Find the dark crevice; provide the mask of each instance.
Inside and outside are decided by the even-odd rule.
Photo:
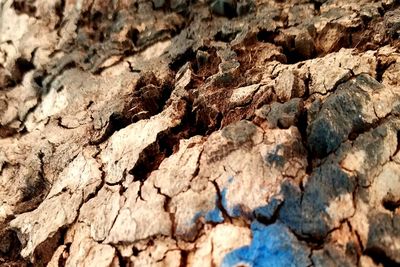
[[[371,123],[367,123],[365,122],[363,126],[358,128],[353,127],[348,135],[348,140],[353,141],[357,139],[359,136],[363,134],[371,131],[377,128],[389,120],[392,115],[391,113],[390,113],[385,116],[386,117],[380,118]],[[334,153],[337,149],[334,149],[336,150],[332,152]],[[347,141],[347,140],[344,140],[344,142]]]
[[[188,266],[188,259],[189,251],[183,250],[181,250],[181,256],[180,263],[179,267],[184,267]]]
[[[125,61],[129,64],[128,65],[130,72],[135,73],[139,73],[142,71],[139,69],[137,69],[133,67],[131,62],[129,61]]]
[[[18,235],[14,230],[6,228],[5,225],[0,225],[1,226],[0,235],[0,263],[5,265],[3,266],[8,266],[7,263],[10,262],[16,262],[22,265],[27,264],[23,259],[20,254],[21,248],[22,250],[22,245],[18,237]],[[12,266],[14,265],[9,265]]]
[[[148,177],[152,171],[156,170],[163,160],[177,151],[179,147],[179,143],[181,139],[187,139],[196,135],[206,135],[220,128],[222,119],[222,114],[217,114],[214,127],[208,124],[206,119],[202,119],[203,110],[198,109],[193,111],[192,100],[186,100],[186,110],[180,124],[166,131],[159,133],[157,137],[157,141],[146,148],[140,153],[139,158],[135,165],[128,173],[134,176],[134,180],[144,182]]]
[[[49,186],[48,182],[45,177],[44,166],[44,153],[40,151],[38,154],[38,157],[40,164],[39,170],[36,177],[28,177],[26,181],[26,186],[22,190],[22,197],[21,202],[27,202],[25,209],[19,211],[22,212],[27,212],[28,210],[32,210],[36,208],[43,200],[46,196]]]
[[[55,8],[55,12],[59,19],[58,20],[54,28],[54,29],[58,29],[61,25],[63,21],[63,14],[65,7],[65,1],[67,0],[60,0],[60,2],[56,2]]]
[[[15,62],[16,66],[18,70],[21,74],[22,75],[31,70],[35,68],[34,64],[26,59],[24,58],[18,58]]]
[[[113,112],[110,116],[107,124],[99,137],[95,137],[90,140],[90,144],[95,145],[101,144],[105,141],[115,132],[131,124],[143,119],[147,119],[161,112],[164,108],[168,99],[169,99],[172,89],[172,85],[169,80],[165,81],[161,84],[154,75],[153,73],[144,73],[139,79],[132,94],[132,98],[123,110],[122,112]]]
[[[221,61],[220,57],[216,54],[216,49],[212,47],[211,48],[207,47],[201,47],[196,53],[196,57],[191,60],[191,66],[195,74],[196,81],[191,81],[191,85],[194,87],[199,87],[203,84],[205,79],[217,73],[218,73],[218,66],[220,65]]]
[[[96,187],[94,191],[87,196],[86,199],[83,199],[82,205],[87,202],[91,199],[92,199],[97,196],[100,190],[102,189],[105,184],[105,182],[106,174],[103,168],[105,167],[101,164],[99,168],[101,175],[100,179],[100,184]],[[99,149],[98,151],[100,151]]]
[[[129,259],[125,259],[122,255],[120,251],[119,251],[117,247],[113,246],[115,250],[116,257],[118,258],[118,263],[120,267],[125,267],[130,265],[126,263],[129,262]]]
[[[357,239],[357,242],[362,252],[363,250],[364,252],[364,246],[362,242],[361,237],[357,230],[354,230],[355,235]],[[354,227],[350,227],[351,229]],[[351,226],[350,222],[349,225]]]
[[[123,57],[118,54],[113,54],[115,55],[109,55],[109,57],[107,57],[103,58],[103,60],[98,65],[98,67],[97,67],[93,70],[92,71],[93,74],[98,75],[102,73],[105,70],[112,67],[116,66],[121,63],[124,62],[124,57]],[[103,63],[109,59],[110,56],[111,57],[113,56],[118,57],[120,58],[111,64],[106,66],[102,66]]]
[[[36,11],[35,0],[14,0],[12,4],[12,8],[15,10],[17,14],[22,14],[20,13],[26,14],[31,17],[34,17],[36,13]]]
[[[166,131],[158,134],[156,142],[152,144],[147,147],[140,153],[139,158],[134,167],[127,172],[134,176],[134,181],[140,181],[142,182],[146,180],[153,170],[156,170],[161,163],[163,159],[171,155],[174,150],[174,147],[179,143],[179,139],[173,137],[173,130],[169,131]]]
[[[128,173],[134,176],[134,181],[145,181],[152,171],[157,169],[163,160],[173,154],[178,148],[179,143],[180,139],[187,138],[192,136],[187,129],[188,128],[184,117],[180,125],[166,131],[159,133],[157,137],[157,141],[146,148],[140,153],[139,158],[135,165]]]
[[[275,31],[271,31],[262,29],[257,33],[256,37],[258,41],[263,42],[270,43],[274,44],[275,43],[275,39],[278,35],[279,34]]]
[[[377,264],[381,264],[386,267],[391,267],[400,266],[400,264],[392,259],[388,256],[386,254],[381,248],[367,248],[364,252],[365,255],[367,255],[372,258],[375,263]]]
[[[176,230],[175,213],[170,210],[170,207],[171,197],[165,195],[164,211],[168,212],[171,222],[171,236],[174,237],[175,235]]]
[[[172,61],[169,65],[170,69],[175,72],[177,72],[185,63],[190,62],[195,59],[196,56],[192,48],[188,48],[184,53],[179,55],[174,59]]]
[[[400,199],[391,199],[393,198],[388,199],[384,198],[382,201],[382,204],[384,208],[392,212],[393,212],[398,208],[400,207]]]
[[[329,231],[326,236],[320,237],[314,237],[310,235],[307,235],[303,233],[302,235],[299,234],[295,231],[289,227],[287,229],[295,236],[297,240],[302,242],[307,243],[308,247],[309,247],[313,250],[315,250],[322,249],[327,238],[329,234],[330,233],[340,228],[341,227],[334,228]]]
[[[65,64],[59,69],[53,73],[48,73],[47,71],[37,70],[38,74],[34,75],[35,78],[33,79],[36,84],[38,85],[41,90],[41,94],[44,95],[48,94],[54,81],[55,81],[57,77],[62,75],[65,71],[76,68],[77,66],[76,62],[72,60]]]
[[[356,78],[361,75],[355,75],[353,71],[354,70],[348,69],[349,73],[349,74],[343,77],[337,81],[336,82],[331,89],[328,90],[325,86],[325,83],[324,85],[326,92],[323,93],[319,92],[314,92],[309,95],[309,97],[313,97],[315,95],[324,96],[328,96],[337,91],[341,85],[342,85],[352,80],[356,79]]]
[[[288,64],[295,64],[299,62],[313,58],[314,57],[308,57],[310,58],[305,57],[296,51],[287,47],[283,47],[283,53],[286,57],[287,61],[285,62]]]
[[[137,256],[138,256],[141,251],[141,249],[140,251],[137,247],[133,246],[132,249],[132,255],[136,257]]]
[[[66,265],[67,258],[62,255],[61,255],[59,259],[58,260],[58,266],[61,267],[65,267]],[[72,243],[68,243],[64,244],[65,246],[65,254],[68,255],[69,255],[71,244]]]
[[[21,83],[23,79],[25,74],[35,68],[34,64],[32,63],[36,49],[35,48],[31,54],[31,60],[27,60],[26,58],[22,57],[17,58],[14,62],[14,65],[7,68],[7,72],[6,70],[2,64],[0,64],[0,92],[3,91],[7,91],[11,90],[16,86]]]
[[[140,183],[136,199],[136,202],[139,198],[141,201],[145,201],[145,200],[142,195],[142,188],[144,184],[144,181],[139,181]]]
[[[139,80],[133,94],[133,98],[129,106],[130,107],[134,106],[139,104],[139,109],[135,108],[134,110],[137,114],[131,114],[130,111],[133,108],[129,108],[129,110],[124,109],[124,113],[131,117],[130,119],[132,123],[137,121],[141,119],[138,113],[146,112],[148,117],[155,115],[159,113],[164,109],[165,105],[171,94],[173,86],[172,87],[172,82],[168,80],[161,82],[157,80],[153,73],[148,74],[144,73]],[[149,74],[150,78],[142,78],[148,76]]]
[[[223,204],[223,196],[221,191],[216,181],[211,181],[211,182],[214,186],[216,190],[217,194],[216,204],[217,208],[221,211],[222,215],[223,215],[224,221],[230,221],[228,222],[232,223],[232,218],[230,217]]]
[[[113,112],[110,116],[107,124],[105,127],[105,129],[100,137],[96,138],[94,138],[88,142],[91,145],[98,145],[102,143],[108,139],[113,133],[125,127],[130,124],[126,117],[124,116],[120,113]]]
[[[135,28],[131,28],[127,33],[127,38],[132,41],[132,43],[136,46],[137,46],[139,38],[139,31]]]
[[[271,216],[263,216],[263,214],[261,213],[257,213],[257,210],[254,211],[255,215],[254,215],[257,220],[258,221],[266,225],[269,225],[274,223],[278,220],[279,216],[279,212],[282,206],[283,202],[283,201],[281,202],[277,202],[275,209],[269,214],[267,215],[273,215]],[[274,201],[273,199],[272,201]]]
[[[34,105],[28,109],[24,116],[20,119],[21,123],[21,126],[19,130],[17,131],[22,135],[24,135],[29,133],[27,129],[25,124],[27,119],[28,119],[29,114],[33,113],[36,109],[41,101],[41,98],[39,98],[39,101]]]
[[[394,157],[398,152],[399,154],[400,148],[400,130],[396,132],[398,133],[396,135],[397,143],[397,144],[395,152],[393,153]]]
[[[63,124],[62,123],[62,118],[60,117],[58,118],[57,119],[57,125],[62,128],[65,129],[73,129],[77,127],[69,127]]]
[[[54,253],[59,246],[63,244],[64,240],[64,236],[67,229],[66,227],[61,227],[57,232],[37,246],[33,254],[33,258],[32,263],[36,266],[46,266],[47,264],[51,259]]]
[[[376,80],[380,83],[382,83],[383,79],[383,75],[387,69],[395,63],[397,62],[394,60],[391,61],[387,63],[383,63],[381,59],[379,59],[377,60],[376,71]]]
[[[15,129],[11,127],[8,126],[10,125],[1,125],[0,128],[0,138],[5,138],[10,137],[18,133],[18,129]]]
[[[34,87],[43,88],[43,82],[45,78],[47,75],[46,71],[36,71],[33,76],[32,82],[37,86]]]
[[[308,113],[307,109],[304,109],[300,116],[299,115],[297,126],[302,138],[302,142],[303,146],[307,151],[307,163],[306,172],[307,174],[311,174],[313,170],[313,166],[312,162],[315,157],[316,159],[316,155],[313,155],[313,154],[308,144],[307,127],[308,129]]]
[[[320,11],[322,4],[326,1],[312,1],[314,5],[314,10],[315,10],[317,14],[315,15],[320,15]]]
[[[239,32],[239,31],[230,32],[226,33],[222,31],[218,31],[215,35],[214,37],[215,41],[219,41],[229,43],[236,38],[236,37]]]
[[[308,76],[304,79],[304,83],[305,87],[304,96],[301,98],[304,100],[308,99],[310,95],[310,86],[312,83],[312,78],[310,74],[308,74]],[[308,73],[310,72],[308,68]]]
[[[165,213],[166,211],[169,215],[171,223],[171,236],[174,237],[175,237],[176,226],[175,217],[175,213],[171,211],[170,207],[170,203],[172,199],[171,197],[161,192],[161,188],[159,188],[153,185],[157,190],[157,194],[164,196],[165,200],[164,201],[164,206],[163,206]]]

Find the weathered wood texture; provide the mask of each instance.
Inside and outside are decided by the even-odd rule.
[[[21,266],[189,266],[393,266],[400,263],[400,2],[393,0],[376,1],[368,0],[217,0],[213,2],[178,0],[0,0],[0,266]]]

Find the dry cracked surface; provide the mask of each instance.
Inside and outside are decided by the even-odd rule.
[[[400,2],[393,0],[374,1],[370,0],[216,0],[212,1],[152,0],[0,0],[0,266],[360,266],[400,266]]]

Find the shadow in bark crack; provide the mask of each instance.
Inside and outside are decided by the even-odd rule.
[[[13,0],[12,6],[17,13],[18,14],[22,14],[20,13],[26,14],[31,17],[34,17],[36,12],[35,0],[15,0],[14,2]]]
[[[382,264],[385,266],[400,266],[400,257],[398,249],[393,244],[394,240],[400,240],[400,216],[397,214],[390,215],[390,214],[378,212],[375,212],[369,215],[369,222],[370,227],[368,237],[365,253],[371,257],[378,264]]]
[[[304,187],[303,193],[299,187],[287,181],[282,186],[283,203],[279,210],[278,220],[280,220],[296,233],[297,235],[312,241],[321,242],[333,228],[337,227],[344,219],[353,215],[354,209],[352,200],[354,191],[356,187],[354,178],[342,171],[338,165],[329,163],[314,170]],[[339,212],[333,209],[334,205],[345,205],[346,211],[340,215],[334,213]],[[344,200],[337,202],[342,197]]]
[[[129,102],[124,108],[122,112],[112,113],[109,118],[107,126],[103,129],[101,134],[97,137],[91,139],[89,144],[97,145],[105,141],[115,132],[127,126],[140,120],[147,119],[161,112],[164,108],[168,99],[169,99],[172,89],[171,81],[167,79],[162,81],[156,78],[153,72],[142,73],[131,95],[131,98]]]
[[[2,261],[11,262],[15,262],[16,264],[20,264],[20,266],[26,266],[27,262],[24,261],[20,255],[20,252],[22,248],[22,246],[18,238],[17,233],[12,230],[8,229],[4,229],[2,226],[2,230],[0,232],[0,266],[2,262]]]
[[[65,228],[61,228],[52,236],[48,238],[43,242],[39,245],[36,248],[33,254],[33,258],[32,263],[36,266],[46,266],[49,261],[50,261],[55,251],[60,245],[64,243],[63,236],[64,236],[67,229]]]
[[[365,121],[363,110],[372,105],[370,97],[364,90],[363,87],[368,87],[372,91],[378,92],[383,87],[378,82],[368,75],[361,75],[356,77],[354,81],[352,80],[340,85],[333,95],[332,93],[319,108],[314,106],[315,102],[308,113],[307,142],[310,150],[312,154],[319,158],[323,158],[338,148],[341,143],[349,139],[354,139],[355,137],[371,128],[371,123]],[[374,121],[378,121],[377,117]]]
[[[138,160],[135,165],[128,173],[134,176],[134,181],[145,181],[151,173],[152,171],[156,170],[163,160],[176,152],[179,148],[179,143],[181,139],[187,139],[196,135],[202,135],[209,134],[219,128],[212,123],[207,113],[203,110],[193,110],[192,103],[188,100],[185,104],[185,114],[182,119],[180,125],[161,133],[157,137],[157,141],[144,149],[140,155]]]

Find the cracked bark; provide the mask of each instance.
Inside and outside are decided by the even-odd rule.
[[[13,266],[133,266],[289,266],[390,266],[400,264],[400,103],[399,2],[394,0],[225,1],[220,0],[201,2],[151,0],[147,1],[0,0],[0,208],[0,265]]]

